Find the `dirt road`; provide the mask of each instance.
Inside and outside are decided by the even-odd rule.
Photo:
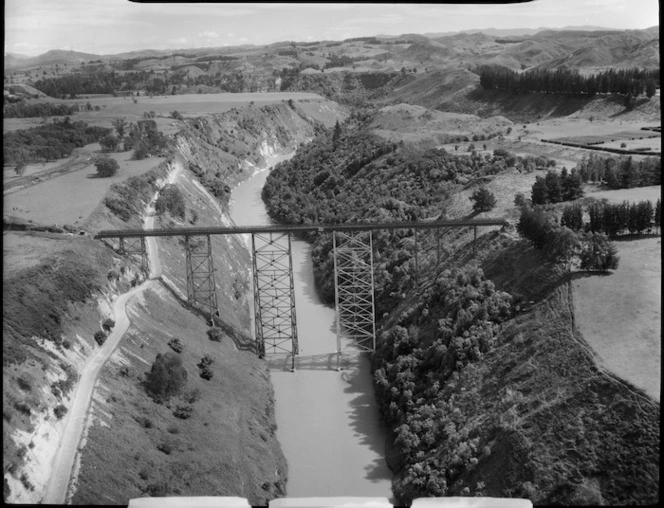
[[[99,372],[118,346],[130,324],[125,308],[128,301],[135,295],[144,291],[156,283],[155,279],[161,276],[161,266],[159,262],[156,238],[148,238],[146,242],[150,267],[150,277],[139,286],[120,296],[113,302],[113,311],[115,326],[102,347],[98,349],[90,356],[80,372],[80,378],[72,399],[72,403],[65,420],[62,437],[52,464],[51,475],[41,502],[51,504],[65,504],[69,485],[81,436],[85,426],[88,410]],[[152,229],[154,225],[154,206],[156,195],[148,207],[144,225],[144,229]],[[169,179],[169,183],[173,183],[182,169],[179,165]]]

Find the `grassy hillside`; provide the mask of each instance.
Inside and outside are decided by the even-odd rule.
[[[178,239],[159,243],[165,283],[129,305],[133,327],[102,373],[95,394],[86,439],[79,457],[73,501],[78,503],[125,502],[144,494],[234,495],[246,497],[259,506],[284,492],[287,469],[274,434],[273,402],[266,367],[253,353],[235,349],[250,336],[247,301],[249,256],[240,239],[214,239],[220,314],[217,324],[223,330],[221,343],[209,340],[206,320],[184,308],[182,293],[186,295],[183,248]],[[112,249],[118,246],[91,240],[90,236],[72,236],[64,229],[34,222],[22,224],[32,231],[5,233],[5,305],[15,317],[4,320],[3,344],[6,375],[3,379],[5,498],[13,502],[37,502],[43,492],[77,375],[77,371],[97,345],[93,338],[105,318],[112,318],[110,300],[142,279],[138,258],[120,257]],[[114,183],[81,227],[86,231],[141,227],[146,205],[175,169],[181,172],[175,183],[184,197],[185,212],[182,218],[168,213],[158,218],[161,226],[228,224],[227,206],[231,187],[247,177],[281,151],[291,150],[348,113],[336,104],[318,99],[310,102],[285,101],[269,106],[244,105],[220,115],[182,121],[182,131],[172,139],[169,158],[145,173]],[[187,391],[171,404],[157,404],[147,397],[142,382],[157,354],[169,351],[168,341],[178,337],[185,346],[182,355],[188,379]],[[201,378],[198,365],[205,354],[213,358],[211,381]],[[186,422],[173,414],[180,405],[191,405],[193,411]],[[52,228],[55,233],[34,231]]]

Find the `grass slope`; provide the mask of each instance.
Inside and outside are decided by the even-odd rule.
[[[272,392],[266,367],[254,354],[237,351],[227,336],[220,342],[211,341],[206,334],[208,327],[203,319],[191,314],[162,286],[129,303],[128,311],[132,322],[126,339],[103,370],[92,412],[93,420],[81,458],[81,468],[72,502],[76,504],[100,503],[126,504],[129,499],[143,495],[218,496],[247,497],[252,505],[262,505],[285,489],[286,465],[274,435]],[[145,392],[141,382],[157,354],[171,351],[167,343],[177,337],[185,346],[180,354],[188,375],[185,393],[164,404],[155,403]],[[198,364],[204,355],[211,355],[213,377],[210,381],[200,378]],[[189,404],[194,408],[191,416],[184,421],[173,414],[178,405]]]

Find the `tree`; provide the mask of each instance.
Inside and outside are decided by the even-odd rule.
[[[336,147],[339,140],[341,136],[341,127],[338,120],[337,120],[334,128],[333,135],[332,139],[334,147]]]
[[[119,164],[116,160],[106,157],[97,159],[95,163],[95,167],[97,168],[97,173],[99,177],[109,177],[114,176],[119,168]]]
[[[606,235],[598,233],[589,233],[585,239],[585,243],[580,254],[580,268],[587,270],[595,270],[606,271],[618,268],[619,260],[615,246],[611,243]]]
[[[654,96],[656,92],[656,84],[654,80],[655,79],[650,78],[646,80],[645,85],[645,93],[648,99]]]
[[[117,150],[119,143],[118,138],[112,134],[108,134],[110,135],[105,136],[100,140],[100,144],[103,152],[113,152]]]
[[[656,204],[655,211],[655,215],[654,219],[656,228],[660,229],[661,221],[661,199],[658,199]]]
[[[495,206],[497,201],[495,195],[488,190],[484,187],[481,187],[473,193],[469,199],[473,202],[473,211],[477,213],[485,212],[492,210]]]
[[[14,170],[17,176],[21,176],[25,173],[26,167],[26,166],[25,162],[21,161],[19,161],[16,166]]]
[[[563,208],[561,219],[561,225],[569,228],[574,231],[580,230],[583,225],[583,221],[582,218],[583,214],[581,206],[577,204],[573,204]]]
[[[147,391],[157,400],[166,400],[172,396],[177,394],[185,387],[187,380],[187,372],[183,365],[182,359],[177,354],[170,352],[157,355],[149,373],[146,374],[145,385]]]
[[[185,205],[185,201],[182,193],[178,187],[172,184],[167,184],[160,192],[155,204],[155,210],[158,214],[162,214],[167,210],[173,217],[177,217],[184,221],[186,208]]]
[[[554,230],[549,236],[546,246],[547,255],[556,262],[565,263],[569,271],[571,261],[574,256],[578,254],[581,248],[581,244],[576,233],[567,227],[563,226]]]
[[[532,187],[531,196],[531,200],[534,205],[538,205],[545,204],[549,202],[549,193],[547,183],[545,179],[538,176],[535,182]]]
[[[128,124],[125,118],[112,119],[111,123],[113,127],[116,130],[119,140],[121,140],[124,138]]]
[[[560,176],[554,171],[548,171],[545,176],[545,180],[548,191],[548,201],[551,203],[557,203],[563,201],[563,196],[561,184],[560,180],[561,180]]]

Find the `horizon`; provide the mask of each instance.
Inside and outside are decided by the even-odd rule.
[[[357,37],[439,34],[489,30],[554,29],[588,26],[599,27],[609,30],[640,30],[659,25],[659,3],[654,0],[540,0],[516,4],[266,4],[259,3],[239,4],[144,4],[121,0],[97,0],[93,5],[80,0],[62,0],[56,4],[42,0],[6,0],[5,5],[5,53],[33,57],[53,50],[70,51],[105,56],[136,51],[169,51],[246,46],[262,46],[283,42],[339,41]]]

